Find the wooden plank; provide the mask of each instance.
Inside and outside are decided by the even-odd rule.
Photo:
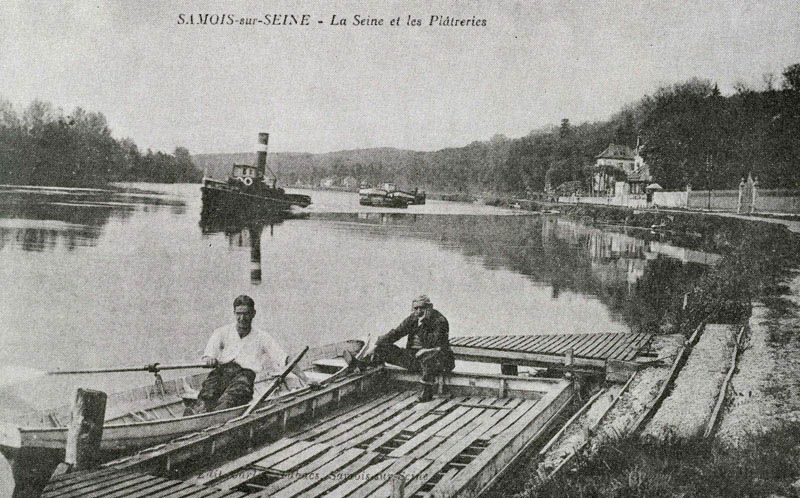
[[[579,348],[575,352],[575,356],[589,357],[587,353],[596,347],[603,339],[601,334],[589,334],[591,337],[591,339],[587,341]]]
[[[455,346],[453,351],[457,359],[471,361],[492,362],[502,364],[506,363],[522,365],[539,366],[543,364],[563,365],[563,356],[559,356],[551,354],[521,351],[499,351],[484,349],[472,349]],[[574,365],[605,369],[605,360],[584,357],[582,358],[575,358]]]
[[[406,485],[405,495],[411,496],[418,491],[421,487],[454,458],[492,427],[501,419],[508,415],[509,411],[486,408],[481,410],[478,416],[467,424],[460,427],[454,432],[445,438],[434,448],[420,448],[408,456],[411,460],[416,460],[402,470],[402,474],[409,479]],[[479,403],[485,406],[501,407],[505,405],[508,400],[500,399],[482,400]],[[373,496],[387,496],[390,490],[391,482],[385,482],[375,490]],[[388,473],[396,473],[401,471],[390,468]]]
[[[626,358],[632,354],[631,358],[635,357],[638,353],[640,347],[644,345],[653,335],[645,333],[640,333],[635,336],[630,342],[624,350],[615,351],[613,352],[615,359],[622,359]]]
[[[587,351],[586,355],[591,357],[598,358],[597,353],[606,347],[608,341],[614,337],[608,337],[612,334],[603,334],[603,340],[592,349]]]
[[[559,334],[557,340],[547,345],[544,351],[551,354],[557,354],[561,347],[568,343],[572,338],[572,334]]]
[[[330,491],[325,498],[344,498],[350,496],[368,483],[376,479],[380,479],[387,468],[396,461],[392,459],[388,459],[372,465],[363,470],[364,478],[352,478],[347,480],[339,486]]]
[[[641,334],[625,334],[625,338],[623,341],[619,341],[605,353],[606,359],[620,359],[619,355],[625,356],[633,343],[639,338]]]
[[[408,426],[405,430],[414,433],[431,424],[429,417],[441,418],[446,413],[453,409],[459,402],[468,399],[467,397],[456,397],[449,400],[444,405],[436,406],[431,404],[426,413],[426,416],[419,419]],[[372,444],[370,446],[371,449]]]
[[[559,334],[549,334],[543,335],[543,339],[541,341],[531,345],[524,348],[523,351],[534,351],[541,352],[546,351],[550,344],[557,342],[561,338]]]
[[[648,342],[652,340],[652,334],[644,334],[644,337],[635,343],[635,347],[631,349],[625,357],[625,360],[628,361],[633,360],[637,356],[639,352]]]
[[[174,495],[179,492],[185,490],[194,489],[198,487],[188,482],[182,482],[178,481],[176,486],[172,488],[163,490],[150,494],[147,498],[163,498],[169,495]]]
[[[46,493],[52,492],[57,489],[65,486],[76,481],[86,481],[99,478],[104,475],[121,473],[119,471],[107,468],[101,468],[96,470],[79,472],[66,474],[52,478],[44,491]]]
[[[91,498],[105,497],[109,498],[123,496],[126,494],[131,494],[131,490],[135,490],[148,484],[152,484],[156,477],[144,474],[137,474],[134,479],[124,481],[103,489],[99,489],[94,492],[87,494],[80,492],[76,496]]]
[[[158,493],[156,496],[160,498],[181,498],[189,496],[194,496],[209,489],[205,487],[194,485],[184,482],[183,484],[188,486],[178,486],[175,488],[164,493]],[[156,498],[154,497],[147,497],[150,498]]]
[[[275,465],[300,453],[312,447],[317,446],[313,441],[301,440],[279,451],[261,459],[252,464],[264,468],[271,468]]]
[[[470,347],[482,347],[482,345],[492,340],[496,336],[481,336],[479,340],[474,342]]]
[[[457,407],[457,408],[434,424],[417,434],[406,442],[391,452],[388,456],[395,458],[403,456],[407,454],[441,431],[446,435],[448,426],[454,431],[454,427],[468,423],[473,418],[478,415],[481,409],[473,409],[465,407]]]
[[[300,465],[318,456],[332,447],[327,444],[314,444],[304,450],[269,467],[263,466],[279,472],[288,472]]]
[[[358,459],[364,453],[360,450],[351,448],[342,452],[340,456],[320,468],[316,473],[324,479],[333,474],[340,469]],[[301,493],[316,484],[319,480],[311,479],[300,479],[285,488],[269,495],[274,498],[290,498]],[[377,456],[377,454],[372,454],[371,457]]]
[[[527,343],[535,341],[535,336],[529,336],[521,335],[517,337],[508,344],[507,349],[511,351],[515,351],[521,346]]]
[[[600,358],[607,359],[610,352],[619,346],[622,347],[629,343],[632,338],[635,337],[628,334],[616,334],[616,337],[611,337],[606,340],[605,346],[596,352],[595,356]]]
[[[588,357],[594,357],[595,353],[606,344],[606,340],[608,339],[608,334],[602,333],[597,333],[597,340],[584,350],[583,354]]]
[[[504,336],[496,336],[491,340],[484,344],[483,347],[491,348],[496,349],[500,349],[502,348],[502,344],[506,341],[506,337]]]
[[[453,496],[460,494],[467,496],[474,496],[481,492],[491,479],[496,479],[518,454],[524,448],[529,444],[533,437],[541,431],[566,404],[571,399],[572,393],[569,387],[559,391],[553,391],[549,393],[533,408],[493,439],[487,447],[452,480],[439,482],[430,492],[430,496]]]
[[[346,422],[342,421],[339,426],[314,439],[318,442],[324,442],[331,441],[331,444],[341,444],[343,435],[346,439],[352,437],[351,432],[358,432],[365,431],[389,418],[391,418],[417,402],[416,396],[414,392],[407,392],[405,397],[394,402],[388,405],[382,405],[374,410],[353,418]]]
[[[285,476],[270,484],[258,493],[265,495],[269,495],[282,489],[290,485],[299,479],[303,479],[315,472],[324,465],[337,458],[342,454],[343,448],[339,447],[332,447],[329,451],[300,468],[297,471]]]
[[[395,434],[399,433],[402,429],[410,425],[431,411],[431,409],[442,405],[448,400],[437,398],[429,403],[418,403],[409,410],[398,411],[395,415],[390,418],[384,420],[379,424],[368,428],[361,426],[358,431],[342,434],[337,438],[328,442],[328,444],[343,445],[348,448],[356,446],[373,438],[380,438],[390,433]],[[415,399],[411,398],[414,403],[416,403]]]
[[[43,498],[59,497],[71,495],[82,492],[88,489],[98,489],[106,487],[107,482],[112,485],[137,478],[139,474],[129,473],[114,474],[95,478],[90,480],[84,481],[77,480],[72,482],[68,485],[56,490],[43,494]]]
[[[358,406],[350,410],[339,413],[335,417],[328,419],[322,423],[316,424],[303,432],[296,435],[299,437],[305,439],[315,438],[332,429],[339,428],[343,419],[351,420],[357,417],[368,417],[372,414],[385,410],[396,402],[412,395],[412,393],[406,392],[394,392],[367,403],[362,406]]]
[[[577,340],[572,343],[571,346],[574,351],[574,353],[577,357],[577,351],[581,348],[587,343],[593,339],[593,334],[584,334],[579,337],[578,336]]]
[[[269,486],[274,486],[278,483],[288,483],[292,482],[303,474],[311,473],[320,466],[337,457],[341,452],[341,448],[330,448],[326,453],[308,463],[296,472],[283,477]],[[214,486],[223,489],[232,489],[246,482],[251,480],[264,473],[261,467],[251,467],[241,469],[241,471],[233,474],[221,481],[215,482]]]
[[[227,475],[240,469],[241,468],[254,463],[262,459],[298,442],[297,438],[291,437],[284,437],[275,442],[262,447],[252,452],[213,468],[204,471],[185,480],[192,483],[203,485],[222,479]]]
[[[207,484],[224,479],[226,475],[236,472],[241,468],[256,463],[265,458],[283,451],[287,448],[298,444],[302,439],[316,436],[339,425],[339,421],[342,416],[348,417],[366,412],[382,404],[389,403],[404,394],[400,392],[393,392],[354,408],[340,410],[316,424],[297,433],[260,448],[253,452],[214,468],[205,471],[188,480],[194,483],[199,484]],[[301,446],[306,447],[312,444],[304,441]],[[286,457],[286,452],[281,455]],[[263,465],[264,461],[258,464]],[[267,465],[271,464],[268,460]]]
[[[95,498],[99,496],[103,496],[106,498],[119,498],[125,496],[149,496],[158,492],[166,490],[175,489],[176,485],[181,483],[178,481],[173,481],[161,478],[157,478],[141,485],[123,490],[114,490],[117,492],[110,494],[106,494],[86,495],[85,498]]]
[[[334,487],[341,484],[349,479],[358,478],[362,470],[367,467],[370,463],[379,454],[372,452],[365,452],[363,455],[340,470],[334,478],[328,477],[317,481],[313,486],[298,496],[298,498],[309,498],[321,496],[329,490]]]

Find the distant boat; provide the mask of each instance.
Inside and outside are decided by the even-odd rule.
[[[420,204],[425,204],[426,200],[426,191],[415,188],[413,192],[399,190],[394,183],[385,183],[378,187],[371,187],[363,185],[359,190],[359,204],[367,206],[375,206],[386,207],[405,208],[409,205]]]
[[[277,180],[273,177],[269,183],[265,173],[268,137],[269,133],[258,133],[259,148],[255,165],[233,165],[231,174],[226,181],[218,180],[208,177],[204,177],[201,189],[204,215],[213,217],[240,216],[244,214],[272,212],[277,213],[289,211],[292,206],[305,207],[311,204],[311,199],[308,195],[294,194],[287,194],[283,189],[276,186]]]

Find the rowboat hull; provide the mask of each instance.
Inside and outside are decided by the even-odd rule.
[[[108,395],[106,415],[101,444],[102,459],[107,460],[155,446],[222,425],[242,415],[248,405],[197,415],[183,416],[183,396],[194,392],[199,388],[207,373],[201,373],[163,382],[161,386],[151,385]],[[43,412],[30,413],[27,424],[0,423],[0,452],[12,465],[16,481],[33,478],[31,471],[42,472],[41,466],[51,471],[64,457],[68,429],[65,422],[56,427],[33,425],[34,421],[66,422],[71,408],[66,406]],[[335,371],[337,362],[344,368],[345,364],[341,357],[345,350],[355,354],[364,346],[363,341],[346,341],[310,349],[299,364],[300,368],[318,381],[326,376],[333,378],[342,371]],[[256,396],[270,384],[270,377],[261,374],[256,380]],[[290,391],[269,398],[262,410],[294,392]],[[163,414],[161,419],[135,421],[149,417],[153,418]]]

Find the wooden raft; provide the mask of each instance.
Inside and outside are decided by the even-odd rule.
[[[640,333],[598,333],[592,334],[514,335],[451,337],[450,342],[456,357],[463,360],[534,366],[564,365],[567,354],[571,349],[573,365],[580,366],[606,368],[608,360],[627,361],[633,360],[652,338],[652,334]]]
[[[524,448],[547,428],[573,397],[572,384],[563,380],[547,379],[531,380],[501,376],[471,376],[455,374],[442,386],[452,394],[438,396],[431,402],[417,403],[417,389],[408,389],[408,381],[418,381],[417,377],[403,372],[391,372],[400,384],[372,395],[362,402],[349,404],[288,431],[275,440],[232,458],[209,464],[177,480],[111,468],[50,483],[45,493],[49,497],[83,496],[88,489],[90,496],[120,497],[135,496],[188,497],[257,496],[282,498],[323,496],[340,497],[392,496],[392,487],[402,480],[404,497],[475,495],[490,485]],[[127,483],[122,489],[113,483]]]

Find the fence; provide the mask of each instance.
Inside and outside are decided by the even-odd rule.
[[[758,189],[756,184],[743,184],[739,190],[715,190],[659,191],[653,192],[652,201],[648,203],[645,195],[637,194],[627,194],[608,197],[585,197],[579,196],[559,197],[557,202],[571,204],[594,204],[614,206],[621,206],[640,209],[650,207],[694,209],[709,209],[715,211],[737,212],[745,214],[754,212],[782,214],[800,214],[800,190],[770,190]]]

